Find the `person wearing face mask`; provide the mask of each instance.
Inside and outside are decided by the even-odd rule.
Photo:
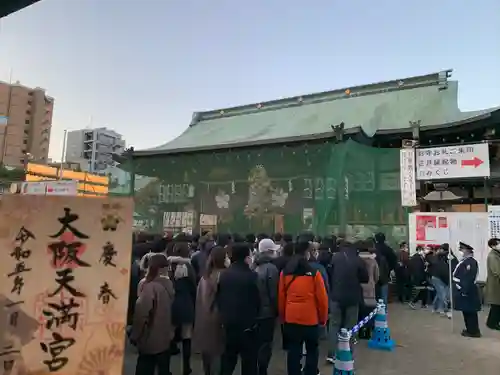
[[[429,254],[426,258],[429,264],[428,268],[431,279],[430,280],[435,292],[435,296],[433,300],[433,312],[438,313],[451,319],[451,314],[448,310],[449,290],[449,273],[448,252],[445,248],[447,244],[442,244],[437,250],[435,254]]]
[[[465,337],[477,338],[481,336],[478,320],[478,313],[481,309],[481,303],[478,289],[476,284],[476,280],[478,273],[478,262],[473,258],[474,250],[470,245],[460,242],[459,249],[463,257],[454,270],[452,275],[453,287],[453,299],[454,309],[462,312],[464,321],[465,327],[461,334]]]
[[[276,322],[278,305],[277,295],[278,293],[279,271],[273,262],[281,246],[269,238],[263,238],[258,244],[258,249],[253,260],[254,264],[254,269],[257,274],[258,284],[261,298],[261,310],[259,315],[258,330],[259,334],[258,375],[266,375],[272,354],[272,347]]]
[[[261,312],[261,301],[257,274],[250,269],[251,261],[251,246],[246,243],[234,243],[231,248],[231,265],[220,275],[219,284],[216,296],[216,305],[219,311],[225,334],[225,345],[221,360],[221,375],[232,375],[238,362],[238,356],[241,360],[241,375],[255,375],[257,371],[257,359],[259,346],[258,333],[258,319]]]
[[[491,305],[486,324],[488,328],[495,330],[500,331],[500,239],[493,238],[488,241],[488,245],[491,249],[487,258],[487,279],[485,289],[485,302]]]

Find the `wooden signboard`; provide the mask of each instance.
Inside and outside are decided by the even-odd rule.
[[[0,292],[1,314],[0,329],[0,375],[46,375],[50,374],[71,375],[122,374],[130,264],[133,203],[127,198],[98,199],[64,196],[29,196],[11,195],[0,198],[0,260],[1,275]]]

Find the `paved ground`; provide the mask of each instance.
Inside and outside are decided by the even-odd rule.
[[[398,345],[393,353],[373,351],[367,348],[366,342],[362,341],[355,347],[355,366],[357,375],[468,375],[476,374],[487,375],[495,375],[500,373],[500,332],[489,331],[483,326],[484,337],[480,339],[470,339],[461,337],[462,323],[461,315],[455,313],[454,333],[450,320],[434,315],[428,310],[420,310],[412,311],[408,307],[397,304],[391,304],[389,311],[389,324],[392,336]],[[270,375],[286,375],[284,352],[277,347],[273,355]],[[124,375],[134,375],[135,356],[131,353],[125,360]],[[332,374],[332,366],[324,364],[323,358],[327,348],[324,342],[322,348],[321,371],[323,375]],[[182,375],[179,356],[173,360],[172,369],[173,375]],[[202,375],[201,365],[198,357],[193,358],[193,375]],[[483,323],[486,317],[484,312],[480,318]],[[235,375],[240,375],[238,370]]]

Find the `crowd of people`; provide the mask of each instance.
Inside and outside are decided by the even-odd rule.
[[[388,246],[382,233],[364,241],[352,243],[333,236],[319,238],[310,233],[303,233],[295,238],[285,234],[246,236],[204,233],[200,236],[189,236],[181,233],[174,238],[169,235],[158,238],[145,234],[135,239],[133,248],[134,260],[131,278],[128,318],[130,342],[138,349],[136,375],[170,375],[170,357],[181,354],[183,375],[192,374],[191,352],[201,353],[204,375],[232,375],[239,360],[242,375],[267,375],[272,355],[275,332],[280,332],[283,350],[287,353],[287,371],[289,375],[315,375],[319,373],[319,341],[325,339],[328,343],[327,362],[334,364],[338,333],[342,327],[350,329],[375,308],[379,299],[387,305],[389,298],[389,285],[394,277],[398,299],[414,308],[419,300],[423,308],[431,301],[435,312],[450,317],[449,272],[457,290],[453,307],[463,312],[466,328],[462,334],[471,337],[480,337],[477,313],[481,304],[469,285],[471,276],[473,285],[478,271],[471,246],[460,244],[464,255],[460,262],[452,255],[447,244],[434,248],[418,248],[415,255],[410,256],[406,243],[401,244],[398,253]],[[500,265],[500,240],[490,240],[493,262],[488,261],[489,288],[487,299],[492,306],[487,324],[491,329],[500,329],[500,274],[496,274]],[[370,338],[372,327],[368,323],[355,339]]]

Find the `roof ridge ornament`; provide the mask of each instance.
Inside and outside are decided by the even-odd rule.
[[[331,125],[332,130],[334,134],[333,133],[336,142],[341,142],[343,139],[345,127],[345,123],[343,121],[337,125]]]
[[[410,120],[409,123],[410,126],[412,130],[412,136],[414,140],[419,140],[419,136],[421,123],[421,120],[413,120],[415,121]]]
[[[440,91],[448,89],[448,79],[451,78],[452,74],[452,70],[450,69],[448,70],[442,71],[438,73],[438,90]]]

